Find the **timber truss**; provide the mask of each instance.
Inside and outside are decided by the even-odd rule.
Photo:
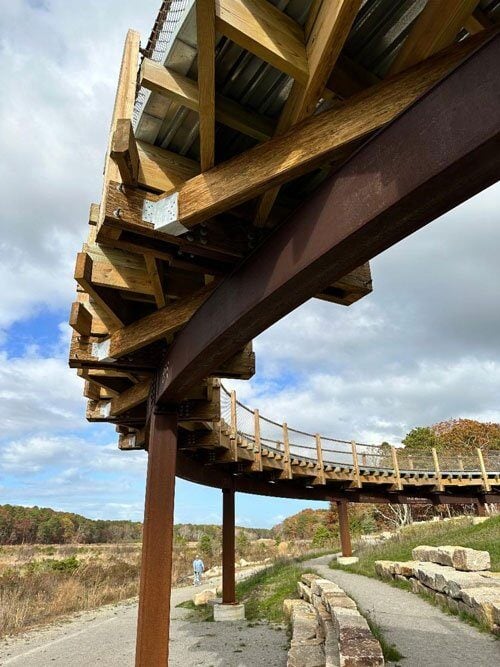
[[[250,379],[256,369],[251,340],[311,297],[348,307],[371,292],[370,259],[498,180],[500,172],[500,38],[496,22],[500,15],[499,0],[164,0],[151,37],[142,50],[138,33],[130,30],[126,38],[106,155],[101,203],[91,205],[88,238],[76,262],[77,295],[69,317],[73,331],[69,363],[85,381],[88,420],[115,423],[122,449],[145,447],[148,457],[136,662],[137,667],[157,667],[167,665],[175,475],[223,489],[223,604],[234,604],[234,491],[338,501],[343,553],[348,553],[347,500],[375,502],[477,502],[479,510],[499,497],[499,460],[478,451],[473,459],[411,459],[401,450],[334,441],[278,425],[239,404],[221,385],[220,378]]]

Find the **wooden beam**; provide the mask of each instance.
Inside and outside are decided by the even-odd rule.
[[[151,385],[151,377],[134,385],[111,400],[110,408],[109,412],[110,416],[116,416],[133,408],[147,401]]]
[[[162,308],[166,305],[165,296],[162,281],[159,273],[158,260],[150,253],[146,253],[144,256],[147,271],[154,294],[157,307]]]
[[[116,164],[119,170],[122,182],[128,185],[136,185],[138,180],[139,166],[139,156],[131,120],[128,118],[118,118],[111,142],[110,156]]]
[[[322,485],[326,484],[325,474],[323,460],[323,456],[321,438],[320,434],[315,434],[316,448],[317,458],[316,473],[316,477],[313,484],[318,484]]]
[[[141,84],[148,89],[172,99],[183,106],[199,112],[200,105],[198,87],[196,82],[165,67],[148,59],[144,59],[141,69]],[[215,94],[215,118],[218,122],[260,141],[268,140],[274,134],[274,124],[272,120],[262,115],[253,112],[227,97]]]
[[[215,282],[203,288],[188,298],[169,304],[153,313],[119,330],[103,341],[99,348],[98,357],[101,361],[106,358],[115,359],[133,352],[176,332],[186,324],[200,305],[206,300],[216,284]]]
[[[319,114],[303,121],[288,133],[257,146],[201,175],[190,180],[180,187],[177,196],[177,220],[188,228],[257,196],[273,185],[280,185],[325,163],[348,153],[354,144],[392,121],[442,78],[485,39],[481,34],[436,57],[419,64],[408,71],[373,87],[368,91],[352,98],[344,107]],[[142,203],[131,207],[131,200],[116,192],[115,203],[123,209],[122,223],[127,220],[140,224],[142,220]]]
[[[199,115],[200,164],[202,172],[206,171],[214,166],[215,160],[215,45],[216,41],[215,30],[215,0],[196,0],[196,23],[197,27],[198,67]]]
[[[117,250],[108,252],[110,259],[107,258],[106,253],[99,254],[99,251],[96,249],[88,253],[89,260],[92,262],[92,269],[90,277],[91,283],[96,286],[154,296],[155,292],[151,283],[149,275],[143,257],[130,255],[130,260],[129,265],[120,263],[113,261],[113,256],[126,255],[124,252]]]
[[[427,3],[422,11],[415,21],[408,35],[388,71],[388,75],[392,75],[402,71],[434,54],[453,43],[459,31],[478,4],[478,0],[432,0]]]
[[[282,134],[294,125],[313,113],[319,100],[323,95],[326,84],[343,47],[363,0],[323,0],[320,6],[313,6],[312,10],[315,16],[307,41],[306,48],[308,63],[308,77],[305,84],[295,80],[286,102],[278,123],[276,134]],[[267,191],[260,200],[255,218],[255,225],[264,227],[274,202],[279,192],[279,187]]]
[[[308,71],[307,58],[304,42],[304,34],[302,28],[292,19],[266,0],[215,0],[216,12],[216,28],[218,32],[228,37],[238,45],[296,79],[303,82],[307,81]]]
[[[341,305],[350,305],[373,291],[370,267],[369,263],[365,263],[363,266],[359,267],[325,289],[314,297],[327,301]]]
[[[84,336],[90,336],[92,328],[92,315],[81,302],[73,302],[71,309],[69,323],[72,328],[80,334]]]
[[[98,306],[100,310],[105,318],[105,323],[110,332],[123,327],[123,321],[117,313],[117,309],[110,304],[108,299],[103,298],[102,293],[93,284],[92,280],[93,266],[93,262],[90,256],[86,253],[78,253],[74,277],[78,284],[85,290]]]
[[[99,305],[92,301],[90,296],[79,286],[78,286],[76,298],[78,303],[82,303],[91,316],[91,327],[90,336],[104,336],[109,335],[110,332],[105,323],[106,317],[99,309]]]
[[[138,184],[150,190],[154,190],[169,194],[175,191],[182,183],[198,174],[200,170],[199,164],[195,161],[173,152],[138,140],[137,145],[139,156],[139,163]]]

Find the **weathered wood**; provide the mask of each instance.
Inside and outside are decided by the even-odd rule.
[[[200,170],[199,164],[195,161],[162,148],[141,141],[137,141],[139,161],[138,184],[150,190],[155,190],[167,194],[174,192],[182,183],[198,174]]]
[[[308,77],[305,83],[295,81],[286,102],[278,123],[276,133],[281,134],[297,123],[313,113],[319,100],[322,96],[328,79],[346,40],[363,0],[324,0],[319,7],[313,8],[316,14],[314,22],[310,30],[306,45],[306,50],[308,62]],[[264,226],[280,188],[274,188],[266,192],[261,199],[258,206],[255,221],[256,226]]]
[[[437,488],[440,492],[444,490],[443,481],[439,461],[437,452],[435,448],[431,448],[435,472],[436,476]]]
[[[215,160],[215,45],[216,41],[215,30],[215,0],[196,0],[196,9],[197,40],[198,54],[199,130],[201,171],[203,172],[213,167]]]
[[[92,281],[93,267],[93,262],[90,256],[86,253],[78,253],[74,277],[77,282],[93,300],[96,306],[98,306],[103,320],[109,331],[115,331],[123,326],[123,321],[117,313],[117,309],[115,304],[111,305],[110,300],[104,298],[102,293],[94,285]]]
[[[260,417],[259,410],[255,408],[254,413],[254,437],[255,451],[255,463],[253,469],[258,472],[262,472],[263,468],[262,463],[262,446],[260,428]]]
[[[481,448],[476,448],[477,458],[478,456],[479,465],[481,472],[484,490],[488,493],[491,489],[491,485],[489,480],[484,462],[483,454]]]
[[[201,289],[190,297],[171,303],[151,314],[117,331],[104,341],[99,349],[99,359],[111,358],[115,359],[133,352],[141,348],[176,332],[187,323],[197,309],[208,297],[216,285],[212,283]]]
[[[249,380],[255,373],[255,354],[252,348],[252,344],[250,341],[244,348],[229,359],[226,363],[215,369],[211,375],[221,378],[227,378],[242,379]]]
[[[393,472],[395,480],[395,486],[397,490],[402,490],[402,484],[396,448],[392,446],[391,449],[391,455],[393,467]]]
[[[362,482],[359,469],[359,465],[357,453],[357,446],[355,441],[351,441],[351,448],[353,463],[353,471],[352,469],[354,480],[354,484],[357,488],[361,488]]]
[[[319,114],[300,123],[290,132],[259,145],[201,175],[186,182],[178,191],[178,219],[185,227],[191,227],[208,218],[217,215],[258,195],[273,185],[280,185],[340,155],[356,142],[393,120],[443,77],[451,69],[477,47],[479,35],[386,81],[351,99],[344,107]],[[123,209],[123,218],[141,224],[142,204],[134,208]]]
[[[150,378],[138,383],[111,400],[109,415],[116,416],[137,406],[147,401],[149,395],[151,384],[151,379]]]
[[[131,120],[128,118],[119,118],[116,123],[116,127],[113,134],[110,151],[110,155],[118,167],[122,182],[128,185],[136,185],[138,181],[139,167],[139,155]]]
[[[365,264],[334,283],[315,296],[316,298],[342,305],[350,305],[368,294],[372,291],[372,285],[371,272],[369,262]]]
[[[296,79],[303,82],[307,81],[308,69],[303,30],[297,23],[266,0],[215,0],[216,12],[216,25],[217,31],[228,37],[237,44]]]
[[[144,257],[148,276],[155,298],[156,304],[158,308],[163,308],[166,304],[164,291],[159,271],[157,259],[150,253],[145,253]]]
[[[283,468],[283,472],[280,478],[283,479],[292,479],[293,477],[291,461],[288,427],[286,423],[283,423],[282,430],[283,428],[283,439],[284,451]]]
[[[182,105],[199,113],[200,104],[198,86],[196,82],[165,67],[148,59],[144,59],[141,69],[141,83],[148,89],[172,99]],[[215,94],[215,118],[218,122],[260,141],[268,140],[274,134],[274,125],[272,120],[260,114],[254,113],[231,99],[219,94]]]
[[[417,63],[424,60],[430,56],[453,43],[457,35],[474,9],[478,4],[478,0],[433,0],[428,2],[414,23],[410,31],[391,66],[388,73],[390,75],[400,72]]]
[[[84,336],[90,336],[92,329],[92,316],[82,302],[73,302],[71,309],[69,323],[72,328],[80,334]]]
[[[316,448],[316,457],[317,461],[316,468],[316,477],[313,484],[319,484],[321,485],[326,484],[325,474],[323,460],[323,456],[321,438],[320,434],[315,434]]]

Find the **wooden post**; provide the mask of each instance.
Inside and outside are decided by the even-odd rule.
[[[283,422],[283,433],[284,455],[284,466],[285,464],[284,473],[284,479],[292,479],[292,472],[290,451],[288,429],[287,424]]]
[[[222,580],[223,591],[222,596],[222,600],[223,604],[236,604],[235,583],[235,494],[234,489],[222,489],[223,497],[223,515],[222,538],[222,559],[223,563]]]
[[[414,470],[414,466],[413,457],[412,455],[408,455],[408,462],[409,468],[410,470]]]
[[[397,452],[395,447],[391,445],[391,453],[394,473],[395,483],[397,490],[402,490],[402,485],[399,467],[397,456]]]
[[[231,445],[231,453],[235,462],[237,462],[238,458],[237,449],[237,404],[236,393],[233,389],[230,394],[231,410],[231,431],[230,435]]]
[[[359,471],[359,467],[358,462],[356,445],[355,441],[351,441],[352,454],[353,460],[353,470],[355,482],[357,488],[361,488],[362,484]]]
[[[437,452],[435,448],[432,448],[432,453],[434,465],[436,476],[437,486],[439,491],[442,491],[444,487],[443,486],[441,472]]]
[[[458,468],[460,471],[464,471],[464,468],[463,459],[461,455],[458,455]]]
[[[168,664],[171,582],[176,459],[177,445],[177,415],[175,411],[158,411],[151,416],[143,536],[142,557],[136,651],[136,667],[148,667]]]
[[[255,464],[256,462],[255,469],[260,472],[263,470],[262,464],[262,450],[260,430],[260,419],[259,410],[255,408],[254,413],[254,438],[256,459]]]
[[[339,532],[341,544],[342,556],[347,557],[352,556],[352,549],[350,535],[348,513],[348,504],[346,500],[337,501],[337,506],[339,522]]]
[[[480,448],[476,448],[477,455],[479,460],[480,469],[482,474],[483,484],[485,491],[491,491],[491,486],[488,478],[483,456],[482,450]]]
[[[318,484],[326,484],[323,460],[322,447],[321,439],[320,434],[316,434],[315,437],[316,441],[317,461],[317,474],[315,482]]]

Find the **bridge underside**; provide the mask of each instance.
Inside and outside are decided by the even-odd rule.
[[[500,38],[494,22],[500,3],[467,0],[391,3],[390,11],[380,0],[291,1],[283,12],[268,0],[189,0],[178,16],[165,1],[138,71],[139,35],[131,30],[126,39],[106,160],[102,203],[91,207],[89,239],[78,256],[75,274],[78,287],[69,322],[74,330],[69,361],[85,381],[89,420],[115,423],[122,449],[148,449],[148,470],[136,665],[167,665],[171,554],[175,475],[225,490],[224,601],[234,601],[234,547],[234,491],[274,496],[339,501],[345,523],[345,502],[496,502],[499,490],[499,462],[478,452],[476,461],[416,463],[401,459],[401,452],[364,450],[358,443],[344,444],[335,458],[318,436],[313,447],[296,445],[285,424],[280,447],[256,426],[251,432],[239,423],[234,401],[227,416],[221,404],[219,378],[250,378],[256,369],[251,340],[310,297],[349,306],[371,291],[370,259],[496,181],[500,172],[499,127],[499,84]]]

